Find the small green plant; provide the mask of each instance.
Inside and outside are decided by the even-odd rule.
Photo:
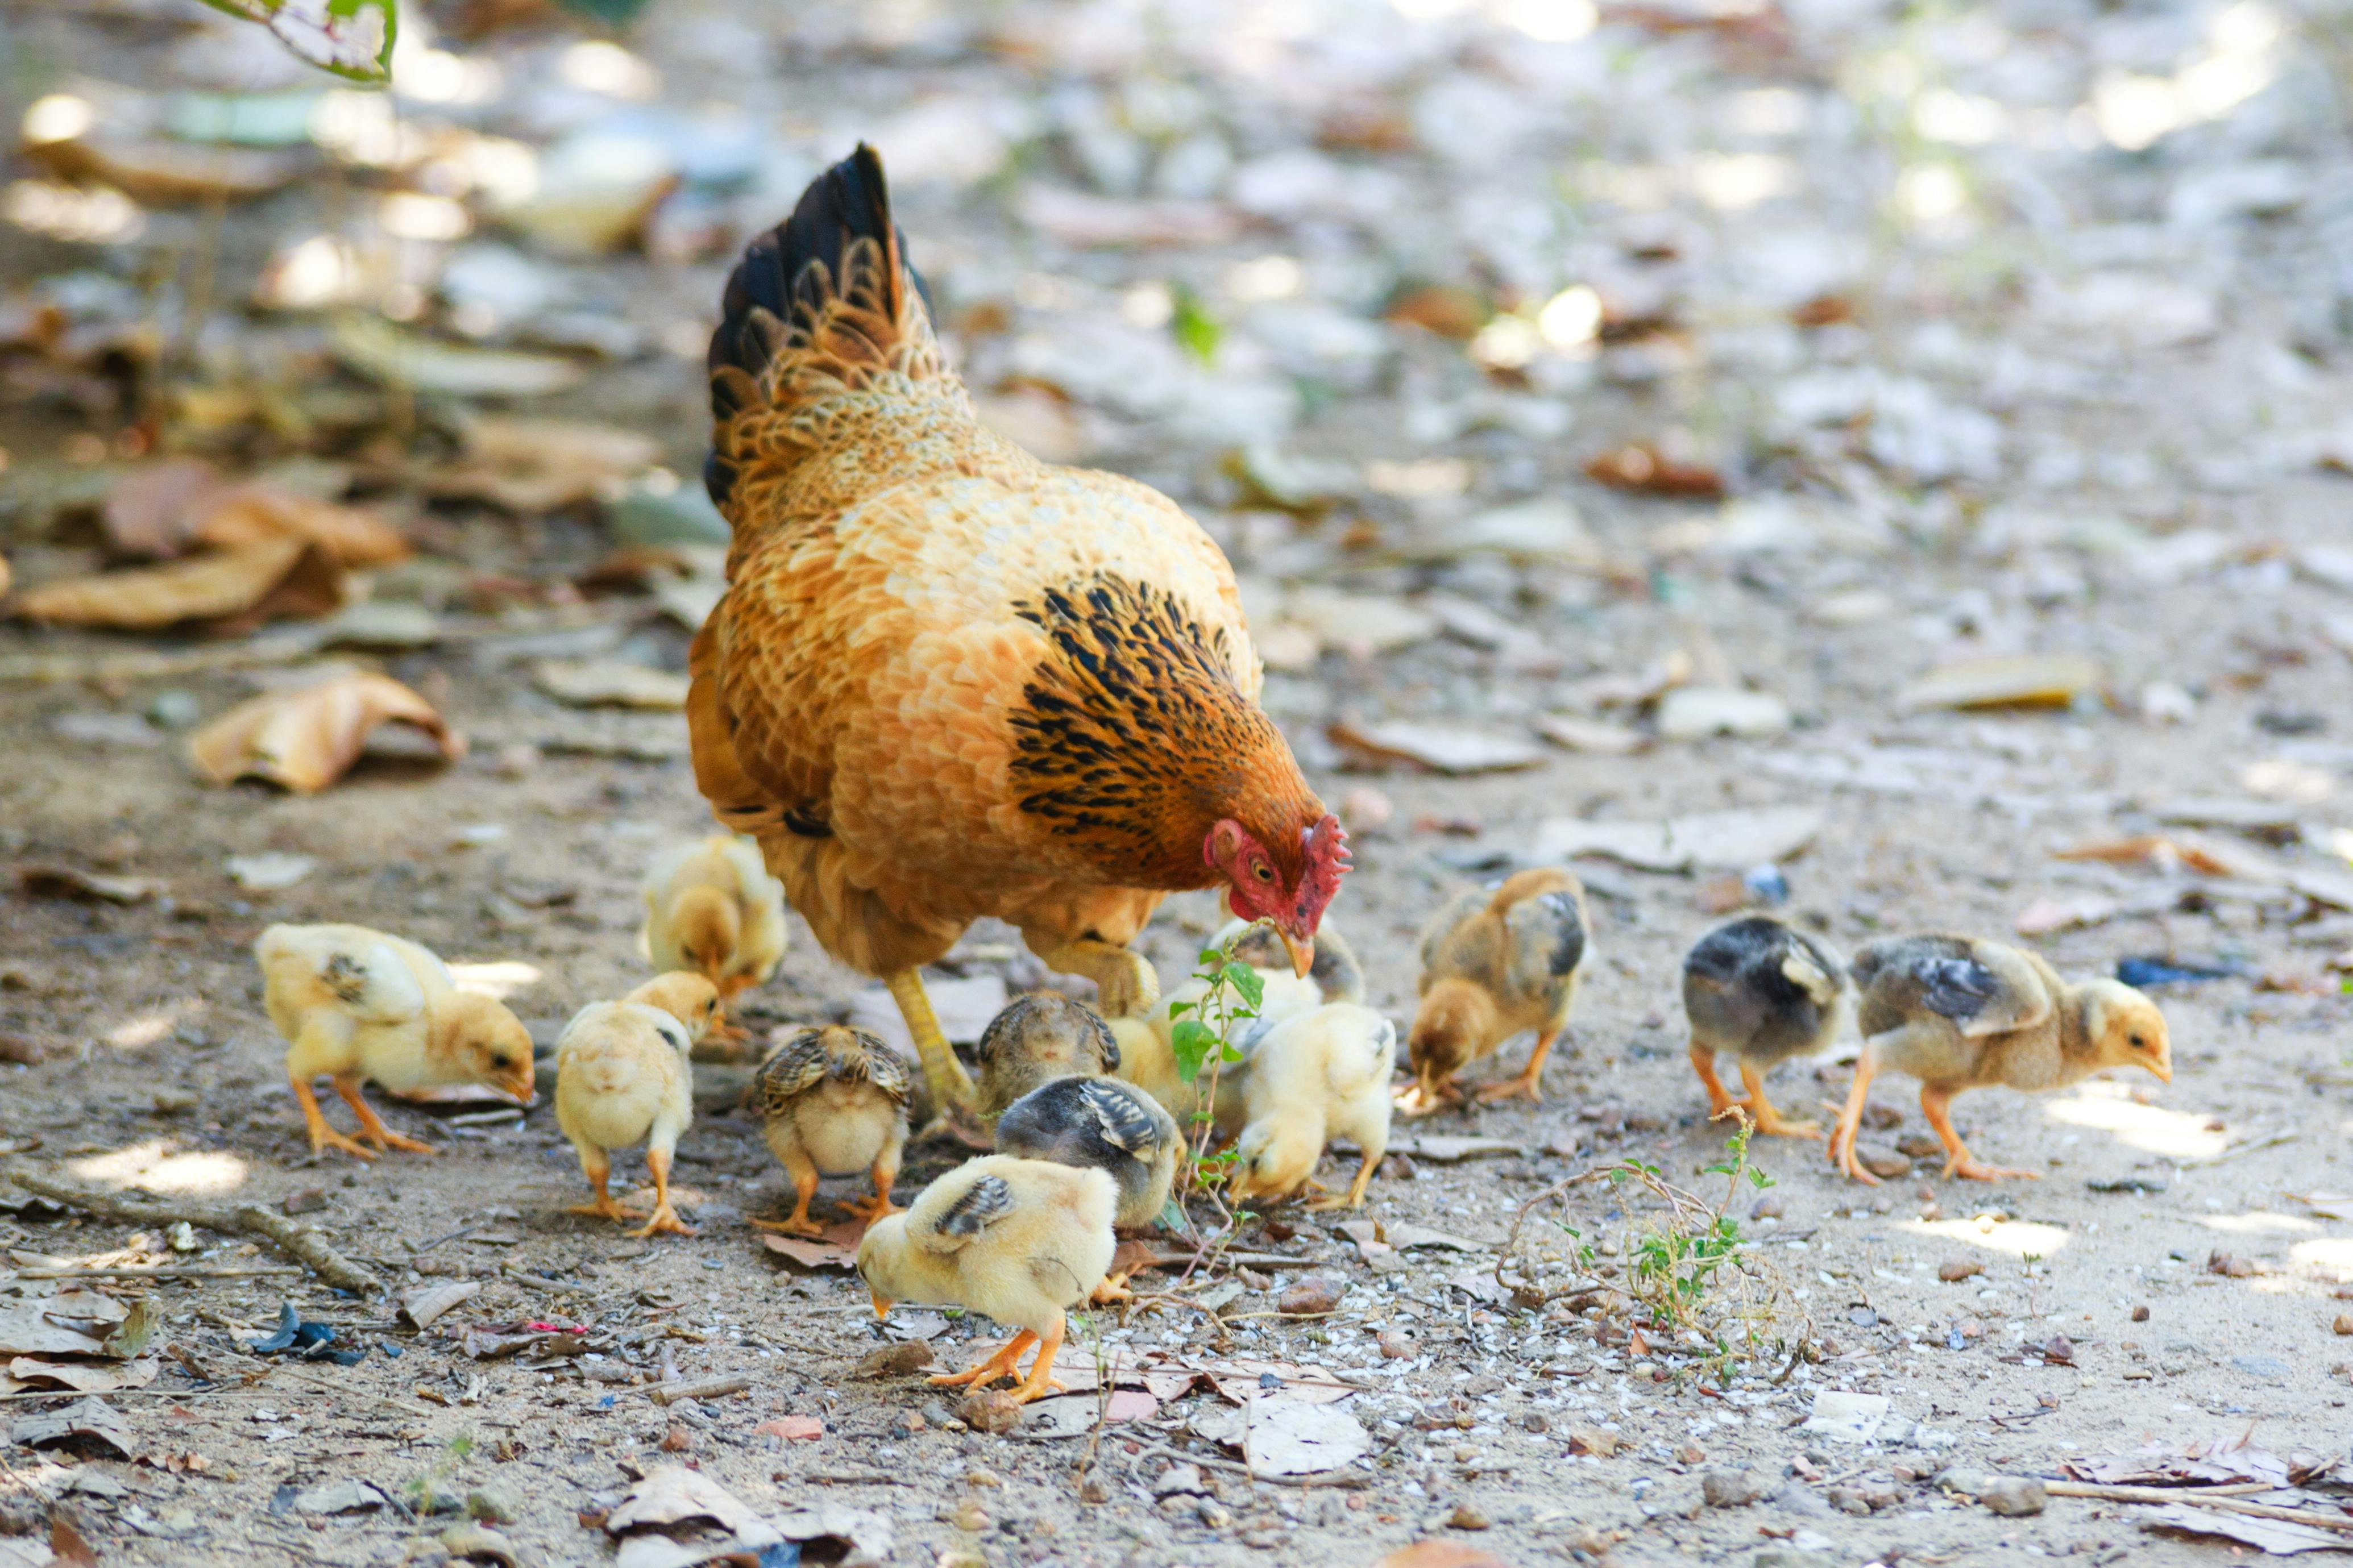
[[[1204,365],[1214,362],[1223,336],[1224,327],[1209,313],[1199,295],[1187,284],[1180,282],[1171,284],[1172,310],[1168,327],[1180,348]]]
[[[1257,971],[1233,958],[1231,942],[1200,950],[1193,977],[1204,989],[1196,1000],[1170,1004],[1172,1053],[1180,1080],[1197,1087],[1190,1150],[1183,1170],[1185,1191],[1206,1193],[1217,1200],[1236,1168],[1240,1155],[1232,1146],[1212,1152],[1217,1095],[1223,1067],[1244,1059],[1235,1037],[1239,1027],[1257,1018],[1264,998],[1264,981]],[[1226,1212],[1224,1232],[1229,1237],[1240,1215]]]
[[[353,82],[378,87],[387,85],[397,24],[395,0],[206,0],[214,9],[265,26],[293,54],[312,65]]]
[[[445,1485],[472,1456],[475,1445],[470,1435],[460,1433],[448,1439],[445,1445],[447,1455],[423,1473],[413,1478],[405,1485],[404,1491],[419,1515],[434,1513],[438,1498],[455,1493],[444,1491]]]

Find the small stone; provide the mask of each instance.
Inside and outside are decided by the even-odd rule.
[[[951,1513],[949,1521],[961,1531],[976,1533],[987,1530],[991,1522],[989,1516],[976,1499],[966,1498],[960,1500]]]
[[[1204,1497],[1193,1500],[1193,1511],[1203,1525],[1213,1531],[1224,1530],[1231,1526],[1232,1517],[1229,1510],[1213,1500]]]
[[[1080,1495],[1082,1501],[1091,1505],[1100,1505],[1109,1501],[1112,1495],[1108,1486],[1099,1475],[1090,1473],[1082,1481],[1080,1488]]]
[[[1777,1194],[1768,1194],[1757,1200],[1750,1210],[1750,1217],[1757,1220],[1779,1219],[1786,1216],[1786,1206],[1781,1197]]]
[[[1328,1313],[1337,1310],[1344,1289],[1331,1280],[1317,1277],[1304,1279],[1284,1290],[1277,1300],[1277,1310],[1285,1316],[1303,1316]]]
[[[1866,1171],[1883,1179],[1896,1178],[1911,1173],[1913,1161],[1907,1156],[1881,1144],[1858,1142],[1854,1151],[1856,1158]]]
[[[288,1195],[281,1203],[282,1212],[289,1215],[299,1215],[321,1211],[328,1207],[328,1197],[323,1188],[311,1187]]]
[[[2130,1315],[2130,1321],[2137,1323],[2149,1321],[2151,1317],[2151,1310],[2147,1304],[2134,1306]]]
[[[502,1486],[493,1484],[473,1488],[467,1492],[464,1504],[466,1514],[486,1524],[512,1524],[519,1520],[522,1510],[520,1500],[513,1493]]]
[[[976,1489],[1001,1489],[1004,1483],[1001,1477],[985,1466],[974,1465],[967,1468],[965,1479],[967,1485]]]
[[[1896,1150],[1913,1160],[1935,1159],[1944,1152],[1942,1146],[1934,1137],[1923,1132],[1907,1132],[1896,1141]]]
[[[1695,1442],[1686,1442],[1674,1451],[1674,1456],[1678,1462],[1687,1466],[1697,1466],[1704,1463],[1707,1458],[1705,1450]]]
[[[1522,1415],[1521,1421],[1524,1429],[1531,1433],[1541,1434],[1547,1432],[1550,1426],[1549,1418],[1541,1411],[1531,1411]]]
[[[862,1357],[856,1366],[856,1375],[864,1378],[907,1375],[932,1365],[934,1358],[930,1346],[922,1341],[910,1341],[878,1349]]]
[[[1936,1272],[1940,1280],[1949,1283],[1960,1282],[1983,1273],[1983,1266],[1978,1260],[1968,1258],[1953,1258],[1941,1262]]]
[[[820,1441],[826,1433],[821,1418],[808,1415],[779,1415],[760,1423],[754,1429],[756,1435],[776,1437],[785,1441]]]
[[[2234,1279],[2252,1277],[2256,1271],[2254,1264],[2249,1259],[2220,1250],[2211,1252],[2206,1269],[2211,1274]]]
[[[1748,1469],[1716,1468],[1705,1471],[1702,1478],[1702,1496],[1707,1506],[1719,1510],[1748,1506],[1758,1500],[1765,1493],[1762,1479]]]
[[[1413,1341],[1404,1333],[1393,1330],[1382,1331],[1377,1342],[1380,1353],[1385,1359],[1393,1360],[1410,1359],[1415,1353],[1416,1347]]]
[[[1465,1503],[1456,1506],[1447,1521],[1450,1528],[1466,1531],[1483,1531],[1491,1528],[1491,1521],[1485,1514],[1471,1504]]]
[[[512,781],[526,778],[537,770],[541,761],[541,752],[537,747],[528,742],[512,742],[500,748],[492,763],[492,771],[499,777]]]
[[[1978,1500],[1990,1511],[2006,1518],[2042,1514],[2047,1505],[2047,1492],[2042,1480],[2030,1477],[2000,1476],[1989,1479],[1978,1492]]]
[[[964,1399],[959,1408],[960,1418],[973,1430],[996,1435],[1011,1432],[1019,1423],[1022,1406],[1013,1395],[1005,1390],[977,1390]]]
[[[201,715],[201,706],[195,693],[180,689],[167,689],[156,693],[147,704],[145,714],[150,722],[164,730],[182,730],[193,726]]]
[[[1620,1434],[1598,1426],[1581,1426],[1570,1429],[1567,1452],[1575,1456],[1611,1457],[1623,1444]]]
[[[2336,1318],[2333,1324],[2333,1331],[2339,1336],[2353,1336],[2353,1313],[2340,1313]]]
[[[1788,1470],[1791,1475],[1806,1481],[1820,1481],[1823,1477],[1824,1471],[1819,1461],[1808,1455],[1800,1455],[1789,1462]]]
[[[1171,1464],[1154,1484],[1153,1490],[1155,1499],[1179,1495],[1187,1496],[1202,1495],[1205,1490],[1201,1471],[1198,1466],[1187,1463]]]
[[[670,1426],[659,1446],[661,1452],[681,1454],[691,1452],[695,1447],[693,1434],[683,1426]]]

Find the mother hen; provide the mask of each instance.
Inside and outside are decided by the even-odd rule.
[[[981,915],[1008,920],[1050,967],[1095,979],[1107,1013],[1142,1013],[1157,998],[1157,977],[1129,944],[1168,890],[1223,886],[1237,916],[1272,922],[1303,975],[1320,920],[1347,865],[1345,837],[1256,700],[1261,679],[1229,567],[1215,543],[1166,497],[1120,475],[1044,464],[982,426],[934,338],[923,284],[903,258],[879,157],[865,145],[811,184],[785,225],[753,241],[727,284],[708,360],[715,429],[705,482],[733,528],[726,592],[693,643],[688,713],[698,785],[723,824],[752,836],[825,949],[848,965],[885,978],[914,1038],[935,1104],[969,1110],[973,1087],[942,1034],[918,978]]]

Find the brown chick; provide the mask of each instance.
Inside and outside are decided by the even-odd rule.
[[[1345,1196],[1329,1196],[1311,1202],[1310,1208],[1360,1207],[1372,1174],[1387,1150],[1394,1102],[1388,1087],[1396,1067],[1396,1026],[1379,1013],[1360,1005],[1337,1002],[1299,1014],[1274,1026],[1253,1044],[1241,1089],[1246,1123],[1236,1142],[1238,1164],[1227,1195],[1237,1204],[1257,1197],[1281,1202],[1304,1185],[1321,1188],[1311,1175],[1329,1139],[1346,1138],[1360,1150],[1360,1166]]]
[[[1685,958],[1683,996],[1691,1029],[1690,1058],[1709,1095],[1712,1120],[1745,1110],[1760,1134],[1820,1139],[1818,1123],[1788,1121],[1765,1095],[1763,1073],[1786,1059],[1821,1053],[1832,1043],[1846,1018],[1846,965],[1833,948],[1767,916],[1752,916],[1729,922],[1704,935]],[[1716,1075],[1715,1058],[1722,1051],[1736,1055],[1748,1098],[1734,1100]]]
[[[1050,1376],[1066,1329],[1066,1309],[1091,1295],[1103,1279],[1116,1249],[1113,1223],[1118,1199],[1113,1179],[1101,1170],[993,1154],[967,1162],[928,1184],[907,1210],[877,1220],[861,1240],[856,1263],[881,1318],[896,1301],[961,1306],[1018,1331],[998,1352],[965,1373],[933,1377],[934,1384],[978,1386],[1016,1374],[1018,1357],[1034,1342],[1039,1353],[1014,1394],[1024,1403],[1061,1389]]]
[[[1984,1166],[1973,1157],[1950,1122],[1949,1100],[1963,1089],[1999,1084],[2031,1093],[2066,1086],[2106,1067],[2139,1066],[2169,1083],[2171,1068],[2168,1026],[2157,1004],[2137,990],[2106,978],[2070,984],[2037,954],[1996,942],[1947,935],[1922,935],[1875,942],[1858,954],[1852,970],[1861,993],[1859,1024],[1865,1041],[1852,1088],[1830,1143],[1831,1161],[1852,1178],[1877,1184],[1855,1159],[1854,1145],[1868,1087],[1876,1071],[1891,1068],[1920,1079],[1922,1110],[1949,1154],[1945,1175],[1988,1181],[2037,1175],[2036,1172]]]
[[[702,974],[676,972],[658,976],[618,1002],[593,1003],[575,1016],[557,1042],[555,1110],[558,1124],[574,1145],[595,1194],[595,1202],[570,1211],[618,1220],[627,1216],[608,1193],[611,1152],[644,1142],[657,1200],[646,1226],[629,1234],[640,1239],[658,1233],[696,1234],[680,1220],[671,1205],[669,1183],[675,1143],[692,1119],[691,1047],[717,1023],[720,1003],[715,986]]]
[[[807,1212],[821,1175],[842,1175],[870,1170],[876,1192],[871,1201],[843,1203],[845,1210],[870,1222],[896,1211],[890,1198],[906,1139],[913,1077],[906,1063],[882,1041],[860,1030],[837,1026],[801,1026],[782,1041],[755,1072],[750,1090],[762,1116],[764,1138],[794,1183],[797,1198],[794,1213],[784,1222],[753,1222],[765,1227],[813,1236],[823,1232]]]
[[[1421,944],[1420,1005],[1409,1035],[1408,1048],[1416,1080],[1398,1102],[1407,1114],[1426,1113],[1443,1100],[1460,1100],[1454,1077],[1519,1032],[1533,1029],[1537,1038],[1523,1073],[1478,1090],[1482,1102],[1520,1095],[1541,1101],[1541,1069],[1572,1008],[1579,973],[1588,952],[1587,915],[1582,886],[1566,868],[1535,868],[1509,877],[1493,894],[1468,891],[1445,907],[1425,931]]]
[[[976,1047],[980,1069],[976,1091],[980,1113],[993,1119],[1043,1083],[1064,1077],[1096,1078],[1116,1071],[1121,1065],[1121,1050],[1109,1025],[1091,1008],[1053,993],[1040,992],[1017,996],[988,1025]]]
[[[255,943],[269,1016],[290,1046],[287,1067],[315,1154],[330,1144],[364,1160],[389,1148],[432,1153],[431,1145],[390,1131],[363,1099],[359,1085],[368,1079],[394,1091],[465,1083],[488,1083],[524,1104],[533,1097],[534,1071],[531,1037],[512,1013],[493,998],[459,991],[446,965],[427,948],[354,924],[281,925],[266,928]],[[353,1111],[375,1152],[329,1127],[311,1087],[323,1074]]]

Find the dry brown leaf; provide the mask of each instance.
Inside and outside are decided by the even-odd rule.
[[[607,707],[657,710],[676,710],[685,707],[690,678],[621,660],[544,660],[537,661],[531,669],[534,686],[555,700],[578,707]]]
[[[12,578],[8,563],[5,556],[0,556],[0,597],[5,597],[10,589]]]
[[[164,894],[169,885],[160,879],[100,875],[61,865],[30,864],[17,867],[16,876],[19,888],[26,896],[108,902],[125,905],[142,903]]]
[[[350,589],[343,568],[330,551],[301,538],[258,540],[238,549],[155,567],[70,579],[24,594],[15,602],[16,614],[40,622],[129,630],[156,630],[185,624],[200,625],[217,635],[239,635],[272,619],[320,617],[343,607]]]
[[[246,200],[266,195],[291,183],[307,164],[304,156],[280,151],[205,145],[160,138],[135,137],[100,132],[71,139],[39,142],[25,149],[26,155],[66,181],[110,184],[137,201],[151,205],[196,205],[219,199]]]
[[[372,673],[352,673],[300,689],[265,694],[243,703],[196,732],[189,742],[189,758],[198,772],[216,784],[257,775],[298,793],[313,793],[340,778],[358,758],[374,729],[387,721],[406,722],[427,733],[450,761],[464,755],[464,742],[427,700],[396,680]]]
[[[1711,468],[1676,460],[1648,443],[1636,443],[1606,451],[1587,461],[1584,470],[1588,477],[1609,487],[1655,496],[1718,499],[1725,493],[1722,475]]]
[[[163,561],[181,554],[189,544],[197,501],[220,487],[219,476],[211,465],[196,458],[177,458],[145,464],[125,474],[110,490],[101,508],[101,522],[109,549],[119,556]]]
[[[654,439],[632,431],[587,422],[481,417],[466,426],[464,456],[459,464],[425,478],[427,492],[443,497],[483,500],[515,512],[540,512],[601,499],[659,460],[661,447]]]
[[[204,544],[226,550],[265,540],[292,538],[311,541],[328,551],[346,568],[397,562],[410,554],[410,544],[399,530],[372,512],[259,483],[228,486],[202,501],[193,537]]]
[[[2029,655],[1973,658],[1937,667],[1907,688],[1899,698],[1899,708],[1905,712],[1939,708],[1968,710],[2007,707],[2066,707],[2081,696],[2096,693],[2105,682],[2105,669],[2097,659],[2073,655]]]

